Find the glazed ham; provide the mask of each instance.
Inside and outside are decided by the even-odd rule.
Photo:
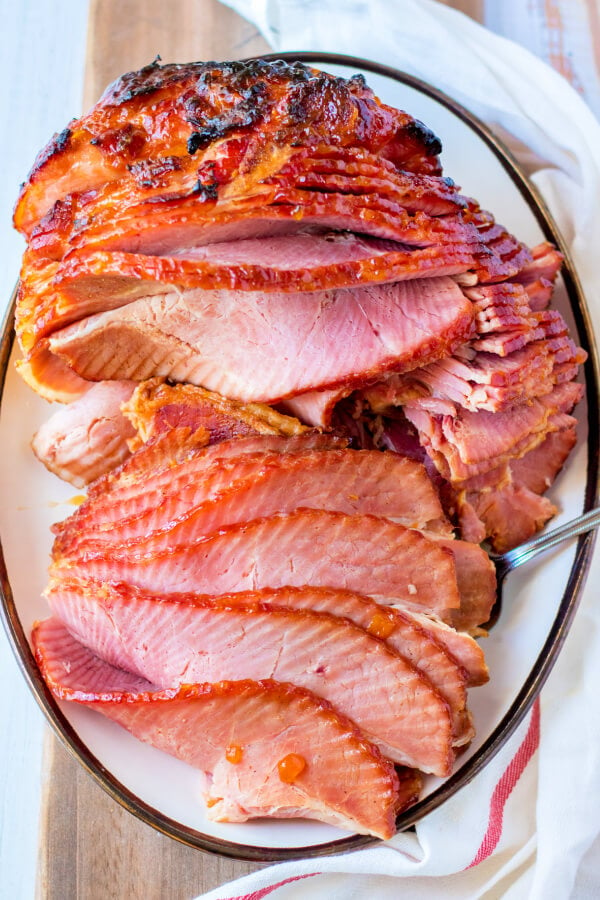
[[[229,526],[209,535],[161,550],[144,553],[144,544],[134,555],[122,544],[69,554],[55,553],[53,571],[57,578],[69,574],[103,580],[122,580],[144,589],[162,592],[181,590],[205,593],[225,593],[256,588],[305,585],[343,588],[368,595],[379,601],[452,619],[453,610],[462,610],[457,568],[466,565],[475,579],[469,586],[468,599],[460,625],[463,630],[475,630],[488,619],[494,599],[495,582],[492,567],[484,552],[475,546],[476,562],[474,567],[470,544],[465,560],[460,541],[451,549],[418,532],[387,520],[368,515],[354,516],[331,511],[302,509],[292,513],[272,516]]]
[[[488,680],[485,658],[475,638],[484,632],[495,598],[495,570],[480,542],[505,550],[538,530],[557,508],[545,495],[575,442],[574,408],[583,393],[575,378],[584,359],[559,312],[548,307],[563,258],[549,243],[530,249],[441,172],[439,141],[421,122],[378,101],[360,76],[345,80],[296,64],[257,60],[246,63],[151,65],[115,81],[92,110],[55,137],[38,157],[16,203],[15,224],[27,240],[16,310],[20,374],[42,397],[76,404],[46,429],[45,457],[50,457],[66,426],[97,395],[110,395],[116,381],[130,385],[118,427],[128,434],[127,457],[118,461],[106,448],[105,472],[89,486],[88,499],[55,530],[48,601],[82,646],[51,620],[36,632],[40,662],[56,695],[88,702],[144,738],[209,772],[211,815],[239,821],[254,815],[312,815],[387,838],[393,831],[393,813],[416,798],[416,775],[395,776],[371,740],[391,758],[439,775],[449,774],[456,750],[474,734],[466,690]],[[302,797],[275,777],[276,762],[292,752],[308,763]],[[362,780],[373,794],[339,804],[338,785]],[[230,733],[249,751],[234,774],[226,756]],[[86,479],[99,473],[96,448],[81,460]],[[93,412],[83,413],[80,426],[93,434]],[[325,761],[325,779],[313,768],[316,757]],[[197,732],[182,734],[188,716]]]
[[[421,464],[394,454],[366,451],[325,449],[301,452],[249,453],[229,461],[222,458],[210,465],[203,454],[172,468],[168,482],[144,489],[124,508],[119,500],[107,523],[105,502],[99,504],[105,515],[94,515],[92,502],[86,510],[84,535],[77,535],[78,527],[69,530],[77,540],[77,552],[89,552],[103,545],[116,545],[132,554],[158,552],[177,545],[183,540],[189,542],[238,522],[302,508],[325,509],[352,514],[366,514],[387,518],[405,525],[448,534],[449,530],[437,495]],[[71,552],[64,539],[60,544],[61,552]]]
[[[188,604],[210,616],[219,610],[263,613],[267,611],[308,610],[350,621],[387,645],[426,677],[448,705],[453,723],[453,747],[468,742],[473,733],[470,717],[466,709],[466,685],[487,680],[486,672],[470,665],[469,660],[482,657],[479,647],[469,635],[454,632],[461,642],[458,662],[440,638],[440,630],[426,620],[419,621],[408,612],[390,607],[385,609],[367,597],[347,591],[319,588],[298,588],[286,587],[277,590],[267,589],[206,597],[202,595],[174,593],[162,595],[158,603]],[[153,610],[161,616],[164,610],[150,606],[147,620],[143,604],[156,602],[152,595],[145,595],[122,584],[108,586],[90,581],[63,581],[49,585],[46,594],[53,611],[79,640],[104,659],[147,673],[147,664],[153,665],[144,642],[144,662],[135,665],[129,655],[130,643],[119,628],[115,633],[115,603],[120,609],[141,599],[139,622],[154,622]],[[329,679],[335,678],[335,669],[325,666],[321,673],[313,663],[305,671]],[[207,665],[210,657],[218,667],[222,661],[212,642],[205,661]],[[255,624],[277,628],[277,616],[268,621],[254,618]],[[251,666],[264,665],[265,653],[257,650],[257,657],[249,662]],[[161,660],[168,656],[168,665],[172,664],[173,655],[163,647],[160,652]],[[103,611],[97,625],[94,613],[99,604]],[[319,695],[330,689],[328,684],[319,688],[313,688]],[[192,619],[200,622],[203,614],[191,612]],[[247,637],[246,625],[237,652]],[[302,669],[293,680],[302,679],[306,673]],[[285,655],[290,654],[291,647],[286,644]],[[159,680],[164,680],[164,672],[159,674]],[[190,674],[189,666],[186,670],[186,680]],[[198,644],[195,640],[192,646],[197,650]]]
[[[297,684],[326,699],[360,726],[365,735],[394,761],[440,775],[449,775],[452,759],[453,724],[448,705],[429,680],[401,656],[357,626],[335,616],[311,610],[271,609],[267,611],[251,606],[233,608],[190,597],[180,604],[132,590],[65,584],[48,591],[51,608],[79,640],[111,664],[144,676],[152,683],[177,687],[184,683],[213,682],[243,678],[258,680],[266,678]]]
[[[271,154],[286,163],[296,148],[321,146],[335,133],[337,147],[358,146],[386,158],[402,171],[438,173],[440,144],[433,134],[407,114],[381,104],[359,75],[347,81],[295,64],[259,60],[242,63],[234,62],[159,66],[156,62],[137,72],[128,73],[111,85],[90,113],[55,136],[37,158],[27,183],[22,187],[15,214],[16,225],[27,233],[59,197],[110,187],[124,177],[133,188],[139,171],[142,182],[180,171],[191,156],[196,164],[208,157],[213,142],[225,141],[218,158],[246,164],[241,171],[251,169],[253,137],[257,151],[262,138],[253,128],[260,123],[263,134],[276,130],[279,139]],[[151,159],[165,160],[161,171],[148,164]],[[148,116],[149,106],[155,115]]]
[[[269,680],[257,682],[247,680],[183,686],[177,689],[160,690],[145,680],[116,668],[99,659],[75,641],[58,620],[50,619],[35,626],[33,637],[36,656],[44,677],[57,698],[87,705],[114,720],[140,738],[194,766],[206,774],[205,798],[209,817],[218,821],[242,821],[259,816],[310,816],[343,828],[388,839],[394,833],[396,812],[414,802],[420,789],[419,776],[408,770],[397,775],[393,766],[368,742],[354,724],[334,710],[331,705],[298,687]]]
[[[174,475],[178,474],[181,480],[194,479],[188,487],[202,492],[209,474],[223,475],[227,486],[234,480],[235,472],[249,466],[260,473],[257,460],[268,459],[275,464],[277,454],[299,456],[310,455],[329,449],[342,449],[347,441],[333,435],[307,431],[296,436],[268,435],[249,435],[207,445],[208,434],[206,428],[196,429],[191,435],[186,427],[178,427],[158,435],[143,446],[119,468],[92,485],[87,498],[71,517],[53,528],[58,537],[55,550],[66,548],[72,540],[76,544],[95,535],[100,537],[123,521],[134,525],[141,513],[154,510],[153,503],[162,507],[162,498],[169,495]],[[435,527],[438,515],[440,531],[444,531],[441,507],[429,481],[418,465],[402,459],[397,462],[402,470],[411,469],[427,507],[423,512],[430,515]]]

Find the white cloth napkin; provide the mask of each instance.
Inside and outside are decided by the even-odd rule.
[[[594,847],[600,828],[600,607],[595,601],[600,581],[600,553],[596,553],[586,591],[564,649],[533,711],[490,765],[464,790],[419,824],[415,834],[400,834],[386,844],[345,855],[282,864],[265,869],[202,896],[204,900],[255,900],[268,896],[283,900],[298,898],[454,898],[588,899],[600,897],[600,840]],[[600,335],[600,214],[600,125],[581,98],[562,77],[523,48],[488,31],[454,10],[429,0],[228,0],[228,4],[256,24],[275,50],[313,50],[342,52],[394,66],[432,83],[468,108],[504,138],[540,189],[569,245],[590,306],[596,331]]]

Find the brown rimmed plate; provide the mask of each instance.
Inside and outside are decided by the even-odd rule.
[[[50,411],[46,403],[31,393],[13,371],[13,307],[2,327],[0,350],[0,490],[3,501],[0,511],[0,585],[4,625],[24,675],[47,718],[67,747],[119,803],[159,830],[190,845],[235,858],[270,861],[329,854],[362,847],[372,840],[313,822],[268,820],[238,825],[215,824],[206,820],[196,774],[191,768],[139,742],[115,725],[89,710],[57,703],[48,692],[33,660],[28,639],[33,622],[49,613],[40,595],[45,583],[52,524],[72,512],[75,491],[44,471],[28,448],[31,436]],[[554,303],[568,319],[573,335],[590,355],[583,372],[587,396],[578,409],[579,443],[551,492],[564,520],[592,507],[596,498],[598,471],[598,372],[593,335],[582,292],[562,240],[544,204],[509,153],[477,119],[435,88],[393,69],[362,60],[330,54],[300,53],[277,56],[304,61],[345,77],[360,71],[383,101],[407,110],[432,128],[442,138],[444,171],[529,245],[550,239],[565,253],[566,260]],[[468,784],[491,759],[516,728],[540,690],[562,646],[580,596],[591,557],[593,538],[592,534],[511,576],[506,588],[502,617],[484,646],[491,673],[490,684],[471,691],[470,700],[478,735],[446,781],[430,778],[422,800],[398,818],[398,830],[409,828]]]

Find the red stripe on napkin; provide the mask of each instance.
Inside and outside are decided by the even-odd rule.
[[[530,724],[522,743],[497,784],[491,797],[488,827],[481,844],[472,862],[466,868],[470,868],[479,864],[491,855],[499,842],[502,835],[504,808],[509,796],[539,745],[540,729],[540,710],[539,699],[536,699],[532,709]]]
[[[320,872],[315,872],[291,877],[274,884],[244,895],[240,895],[236,897],[222,898],[220,900],[261,900],[277,888],[293,882],[321,874]]]

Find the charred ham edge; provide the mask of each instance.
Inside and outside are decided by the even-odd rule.
[[[205,794],[209,817],[219,821],[241,821],[260,816],[313,817],[343,828],[387,839],[393,835],[395,814],[417,800],[421,785],[418,773],[402,772],[399,779],[393,767],[350,721],[335,711],[330,704],[301,688],[268,680],[262,682],[240,681],[190,685],[160,691],[146,681],[102,662],[75,641],[56,619],[36,624],[33,635],[36,658],[47,684],[58,699],[84,704],[118,722],[138,738],[192,765],[207,775]],[[292,752],[306,764],[290,784],[279,777],[279,764]],[[234,746],[242,751],[234,756]]]
[[[82,397],[55,413],[36,432],[31,445],[35,454],[48,470],[80,489],[120,465],[130,454],[128,441],[135,436],[135,430],[130,421],[123,416],[120,405],[130,399],[135,385],[131,382],[117,382],[94,383]]]
[[[324,450],[302,450],[298,452],[248,453],[229,460],[221,459],[207,467],[204,454],[172,468],[168,483],[148,484],[125,510],[118,500],[109,515],[105,516],[106,504],[101,504],[100,515],[95,515],[89,504],[85,533],[76,535],[77,553],[99,550],[102,545],[116,546],[133,554],[159,552],[184,542],[191,542],[229,525],[301,508],[329,510],[355,515],[367,514],[389,519],[409,527],[449,535],[452,529],[445,517],[438,497],[424,469],[420,464],[392,453],[329,448]],[[73,546],[61,541],[61,553],[73,553]]]
[[[125,587],[86,591],[58,581],[47,594],[52,610],[84,645],[111,664],[143,676],[153,683],[174,688],[184,683],[230,681],[241,677],[256,680],[266,678],[299,685],[330,701],[336,709],[353,720],[386,757],[405,765],[442,776],[449,775],[454,757],[452,749],[453,725],[448,705],[431,681],[391,648],[347,620],[308,609],[263,610],[259,607],[226,608],[202,599],[176,603]]]
[[[257,200],[261,206],[276,205],[306,209],[315,200],[322,198],[331,214],[336,198],[353,197],[380,198],[409,213],[424,213],[428,216],[455,215],[467,205],[450,179],[414,175],[397,169],[388,161],[357,147],[336,148],[323,145],[306,150],[300,147],[290,148],[262,147],[257,158],[247,140],[245,149],[238,140],[219,144],[217,157],[203,166],[191,157],[179,160],[173,166],[173,157],[133,165],[129,171],[133,177],[109,183],[98,190],[72,193],[57,201],[30,233],[30,243],[44,256],[57,257],[60,248],[66,251],[76,235],[89,234],[88,227],[94,221],[94,234],[98,225],[109,224],[108,209],[118,212],[120,219],[146,211],[150,218],[163,207],[175,208],[182,205],[195,217],[206,217],[209,222],[216,215],[236,211],[245,216]],[[240,153],[245,154],[240,166]],[[476,237],[471,226],[471,238]]]
[[[211,436],[210,444],[253,434],[292,436],[311,430],[294,417],[284,415],[264,404],[244,404],[199,387],[187,384],[170,384],[160,378],[153,378],[138,384],[123,410],[138,432],[142,441],[146,442],[155,435],[173,428],[187,427],[193,430],[200,426],[208,429]]]
[[[335,132],[340,144],[358,145],[389,159],[401,170],[438,174],[440,143],[423,125],[406,114],[380,104],[360,75],[345,81],[298,64],[257,60],[249,63],[198,63],[182,66],[153,64],[117,80],[88,114],[73,122],[40,153],[21,192],[15,211],[15,226],[26,234],[57,199],[75,191],[91,191],[118,179],[129,178],[135,184],[130,168],[139,159],[195,156],[201,163],[203,150],[220,141],[247,135],[260,122],[260,133],[269,134],[276,147],[285,147],[301,139],[302,145],[320,144]],[[168,130],[156,125],[168,121]]]
[[[475,573],[477,579],[469,596],[468,608],[473,611],[487,609],[493,601],[494,586],[488,556],[479,548],[463,547],[461,541],[454,541],[449,548],[415,530],[372,516],[353,516],[321,510],[298,510],[293,513],[273,516],[223,528],[217,533],[165,551],[132,556],[118,546],[70,556],[56,552],[52,572],[55,577],[70,576],[123,581],[147,590],[166,592],[177,590],[219,594],[266,587],[309,586],[341,588],[368,595],[379,602],[401,604],[403,608],[437,615],[446,620],[461,606],[461,598],[457,582],[457,566]],[[464,630],[471,631],[481,624],[482,618],[460,624]]]
[[[405,371],[448,354],[472,334],[472,305],[452,280],[445,277],[304,294],[188,291],[137,300],[118,310],[99,314],[54,333],[49,345],[77,374],[88,379],[121,378],[140,380],[157,374],[203,386],[244,402],[275,402],[303,391],[353,384],[357,387],[375,379],[386,371]],[[230,341],[231,330],[240,329],[245,338],[244,342]],[[335,334],[337,353],[333,356],[327,351]]]

